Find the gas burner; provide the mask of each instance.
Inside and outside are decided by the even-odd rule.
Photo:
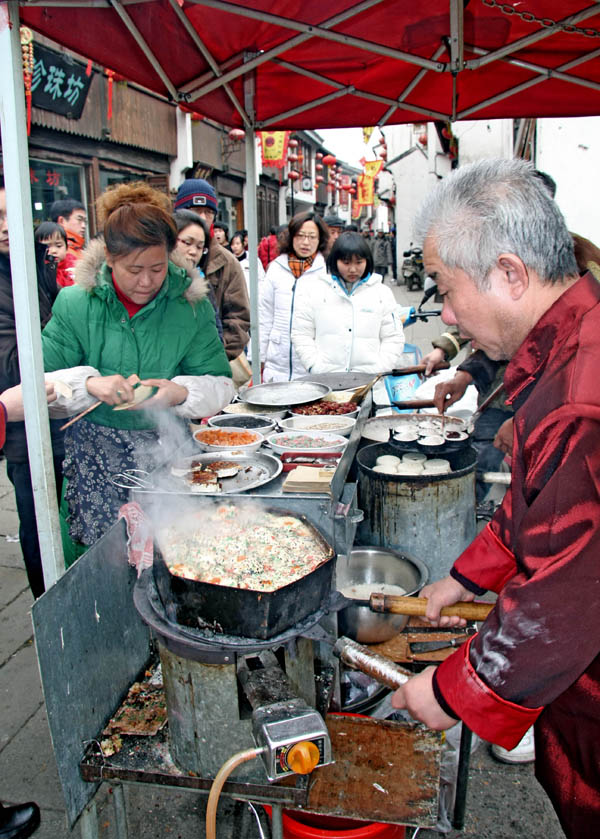
[[[209,664],[233,663],[236,654],[245,655],[279,647],[289,643],[300,637],[306,637],[327,612],[327,609],[322,609],[308,616],[291,628],[266,640],[249,638],[223,634],[208,628],[197,629],[182,625],[171,619],[157,589],[152,569],[146,569],[136,582],[133,595],[134,604],[141,618],[158,636],[162,644],[174,654],[191,660]]]

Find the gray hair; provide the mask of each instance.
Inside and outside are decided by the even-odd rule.
[[[532,165],[522,160],[487,159],[460,168],[439,183],[426,199],[417,216],[415,228],[417,238],[423,241],[429,237],[434,239],[440,259],[450,268],[464,270],[482,291],[489,287],[489,275],[501,253],[511,253],[520,257],[526,267],[535,271],[543,282],[555,283],[578,274],[572,240],[563,217]]]

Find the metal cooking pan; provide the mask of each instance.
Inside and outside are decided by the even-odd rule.
[[[153,569],[157,589],[167,612],[175,612],[177,623],[196,628],[209,628],[218,633],[257,639],[268,639],[285,631],[324,606],[329,599],[334,566],[334,551],[316,527],[300,514],[265,507],[266,511],[283,517],[290,516],[299,519],[307,525],[325,550],[325,560],[309,574],[272,592],[241,589],[187,579],[171,573],[159,549],[155,547]]]

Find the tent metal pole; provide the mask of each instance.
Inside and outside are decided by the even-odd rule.
[[[126,28],[132,36],[152,67],[160,78],[174,101],[178,102],[180,97],[176,89],[147,43],[129,15],[123,8],[119,0],[110,0],[110,4],[121,19]]]
[[[246,177],[246,224],[248,235],[251,341],[252,382],[255,386],[261,382],[260,359],[260,347],[258,301],[258,265],[257,197],[256,137],[254,127],[246,128],[245,147]],[[253,122],[255,115],[254,99],[255,95],[255,80],[251,71],[244,78],[244,107]]]
[[[331,27],[362,10],[365,4],[360,4],[348,10],[344,14],[331,19],[318,26],[312,26],[299,21],[238,6],[218,0],[189,0],[201,5],[278,25],[285,28],[294,29],[306,34],[296,36],[261,54],[252,61],[250,69],[266,62],[276,55],[286,52],[308,39],[318,37],[362,49],[368,52],[393,58],[437,72],[445,72],[446,64],[383,46],[361,39],[331,31]],[[246,72],[245,66],[241,65],[220,77],[199,87],[195,79],[180,88],[184,92],[193,92],[196,99],[206,95],[226,82],[230,81]],[[368,5],[375,5],[374,1]]]
[[[489,52],[485,56],[481,58],[467,60],[465,63],[465,69],[477,69],[512,53],[516,52],[553,35],[559,30],[560,26],[575,24],[599,13],[600,11],[600,3],[597,3],[584,10],[574,14],[556,22],[555,26],[543,28],[532,34],[507,44],[499,49]]]
[[[323,75],[302,67],[293,63],[282,59],[277,58],[272,60],[277,64],[293,72],[323,83],[332,87],[337,90],[346,90],[347,86]],[[387,105],[396,109],[399,105],[399,100],[364,91],[359,88],[355,88],[352,95],[372,101]],[[446,119],[446,115],[441,113],[422,108],[406,102],[406,110],[410,110],[430,116],[434,119]],[[419,71],[420,74],[424,74],[428,71]]]
[[[23,383],[23,396],[30,467],[45,588],[54,584],[65,570],[57,505],[53,458],[44,381],[37,275],[34,253],[33,224],[30,191],[28,145],[18,6],[17,0],[0,3],[0,116],[9,230],[11,271],[13,279],[13,296],[21,378]]]
[[[264,120],[257,124],[261,128],[278,123],[306,110],[308,106],[303,105],[275,115],[266,120]],[[355,93],[355,86],[349,86],[327,95],[318,98],[311,101],[310,106],[319,106],[346,95],[351,95]]]
[[[218,77],[223,74],[219,69],[218,64],[181,8],[176,0],[169,0],[174,13],[212,70],[215,76]],[[224,84],[224,89],[230,100],[240,115],[246,127],[250,127],[250,122],[248,117],[229,84]]]

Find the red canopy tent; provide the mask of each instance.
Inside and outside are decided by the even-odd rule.
[[[229,126],[299,129],[367,125],[445,119],[594,115],[600,112],[600,4],[577,0],[526,0],[504,3],[493,0],[429,0],[426,6],[404,0],[288,0],[284,3],[264,0],[228,2],[212,0],[20,0],[22,21],[38,32],[144,86],[178,101],[191,102],[198,111]],[[243,77],[251,72],[255,91],[250,103],[244,93]]]
[[[600,115],[600,4],[581,0],[431,0],[425,6],[408,0],[260,0],[229,2],[222,0],[8,0],[0,0],[0,108],[13,274],[27,280],[14,286],[14,297],[24,385],[27,428],[45,579],[48,586],[61,574],[62,558],[52,476],[41,354],[28,175],[26,124],[18,21],[70,49],[175,102],[188,104],[218,122],[247,129],[246,160],[248,186],[255,183],[254,131],[264,129],[300,129],[419,122],[429,119],[476,119]],[[250,245],[256,247],[255,202],[247,202]],[[253,349],[257,349],[258,330],[253,327]],[[256,324],[256,292],[252,312]],[[257,288],[255,272],[250,287]]]

